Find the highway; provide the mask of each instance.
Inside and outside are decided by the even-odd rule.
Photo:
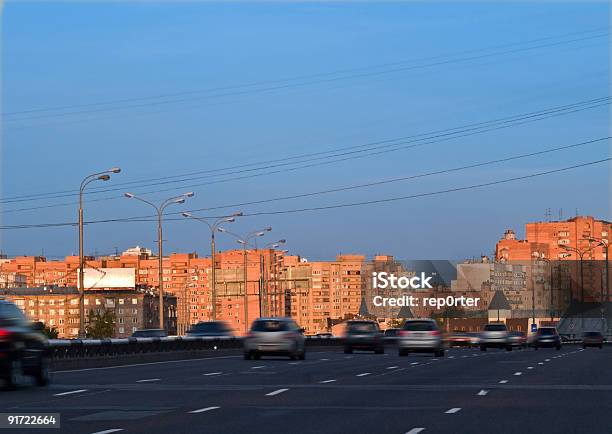
[[[13,392],[0,392],[0,411],[17,413],[56,412],[61,413],[61,432],[72,433],[246,433],[458,433],[612,433],[612,346],[606,346],[603,350],[567,345],[560,351],[552,349],[504,351],[500,350],[450,349],[442,359],[426,354],[413,354],[400,358],[395,347],[387,347],[385,355],[366,353],[343,354],[341,347],[311,348],[305,361],[290,361],[284,357],[245,361],[237,350],[230,350],[208,358],[55,372],[50,386],[43,388],[25,385]]]

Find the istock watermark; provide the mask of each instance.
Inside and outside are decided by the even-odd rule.
[[[402,276],[398,277],[392,273],[382,272],[372,272],[373,286],[374,288],[385,289],[389,288],[400,289],[420,289],[433,288],[430,282],[433,276],[426,276],[426,273],[422,272],[420,273],[420,277],[416,276],[408,277],[410,276]]]

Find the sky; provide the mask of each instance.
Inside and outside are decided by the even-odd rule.
[[[610,96],[610,6],[605,3],[362,3],[146,3],[23,3],[7,1],[2,16],[2,206],[0,250],[8,255],[43,254],[51,258],[78,253],[78,234],[75,226],[45,226],[50,223],[74,223],[77,217],[78,186],[86,175],[117,166],[123,170],[109,181],[89,183],[85,200],[86,221],[152,216],[153,208],[122,195],[127,190],[155,203],[190,190],[196,194],[184,203],[167,207],[164,251],[208,253],[210,234],[206,225],[175,214],[192,209],[197,216],[220,216],[237,211],[269,214],[246,216],[226,226],[240,235],[271,225],[272,229],[258,245],[286,238],[288,251],[313,260],[333,258],[337,253],[391,254],[404,259],[466,258],[491,253],[506,228],[513,228],[522,237],[525,223],[582,214],[610,220],[610,164],[606,162],[522,180],[433,195],[424,194],[530,175],[609,158],[609,139],[569,149],[451,172],[317,195],[245,205],[240,204],[403,178],[610,137],[609,104],[559,115],[468,134],[455,134],[470,125]],[[85,227],[85,253],[108,254],[138,245],[155,249],[156,225],[153,221],[92,223]],[[274,212],[413,196],[417,197],[358,206],[284,213]],[[216,240],[220,249],[236,248],[236,239],[220,233]],[[460,127],[444,136],[434,133]]]

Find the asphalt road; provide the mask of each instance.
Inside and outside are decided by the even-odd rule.
[[[307,352],[307,360],[297,362],[279,358],[244,361],[239,353],[210,358],[103,368],[55,372],[52,384],[44,388],[25,385],[15,392],[0,392],[0,412],[18,413],[57,412],[61,414],[61,432],[72,433],[246,433],[441,433],[612,433],[612,346],[600,350],[567,345],[560,351],[546,349],[522,351],[451,349],[443,359],[424,354],[399,357],[395,348],[388,346],[386,354],[357,353],[345,356],[340,347]],[[17,433],[45,431],[20,429]]]

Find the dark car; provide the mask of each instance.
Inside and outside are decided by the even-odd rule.
[[[548,347],[551,348],[561,349],[561,339],[555,327],[541,327],[536,331],[533,342],[533,345],[535,349]]]
[[[194,325],[193,325],[191,329],[187,331],[187,336],[208,337],[234,337],[231,329],[225,322],[221,321],[207,321],[205,322],[200,322]]]
[[[509,333],[509,341],[511,345],[520,348],[527,348],[527,337],[525,333],[523,332],[515,331]]]
[[[16,305],[6,300],[0,300],[0,376],[6,388],[11,389],[16,388],[21,375],[29,375],[34,377],[37,385],[44,386],[49,382],[49,375],[47,354],[48,344],[46,336],[42,333],[44,326],[41,322],[30,322]]]
[[[143,330],[138,330],[134,331],[131,337],[138,338],[150,338],[163,337],[167,337],[167,333],[165,330],[157,329],[141,329]]]
[[[597,347],[601,350],[603,348],[604,338],[602,333],[597,331],[588,331],[583,334],[582,348],[591,347]]]
[[[398,328],[389,328],[384,331],[384,337],[387,338],[397,338],[399,334],[400,329]]]
[[[344,352],[348,354],[353,353],[353,350],[360,350],[373,351],[377,354],[384,354],[384,342],[383,334],[380,330],[378,323],[367,320],[352,320],[347,322],[346,332],[345,337]]]

